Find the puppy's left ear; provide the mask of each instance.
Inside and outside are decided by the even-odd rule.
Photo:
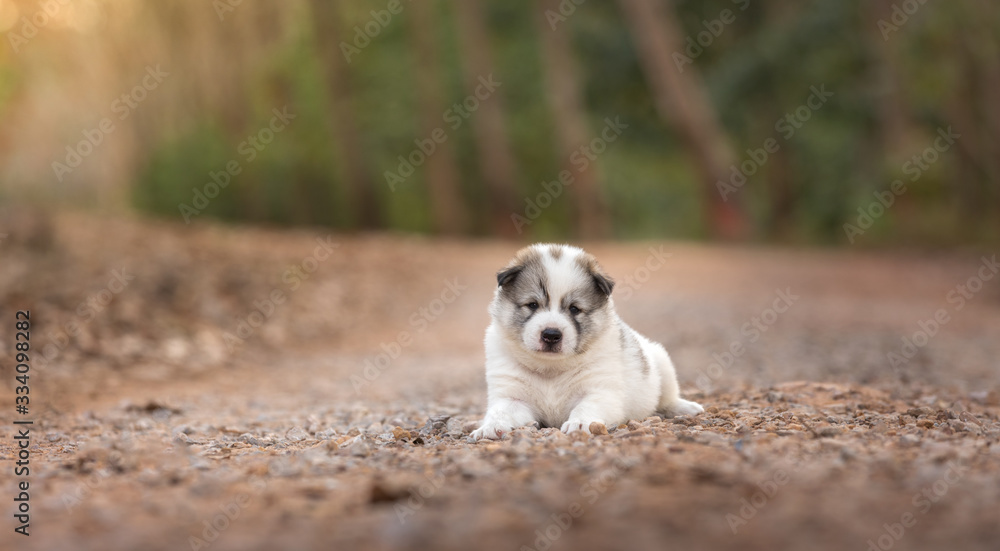
[[[605,296],[610,296],[612,292],[615,282],[608,276],[599,271],[594,271],[592,276],[597,287]]]
[[[524,268],[523,266],[513,266],[497,273],[497,280],[498,286],[502,287],[515,280]]]
[[[615,282],[603,270],[592,255],[585,253],[576,259],[580,266],[586,273],[590,275],[597,289],[603,296],[608,297],[611,295]]]

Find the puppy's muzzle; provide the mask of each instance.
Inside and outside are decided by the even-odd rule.
[[[553,328],[546,328],[541,333],[541,339],[544,351],[557,352],[561,349],[562,333],[560,330]]]

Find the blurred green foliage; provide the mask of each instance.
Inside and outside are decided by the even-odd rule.
[[[736,17],[693,61],[740,163],[768,138],[776,138],[781,148],[738,192],[749,212],[758,238],[799,243],[846,243],[843,224],[855,222],[857,210],[897,178],[907,178],[908,192],[866,234],[865,243],[925,243],[996,242],[1000,207],[1000,181],[995,158],[1000,131],[995,104],[985,87],[997,73],[1000,9],[971,1],[926,3],[884,41],[873,2],[820,0],[789,3],[746,2],[730,0],[677,0],[670,3],[685,37],[694,37],[728,8]],[[244,115],[235,123],[208,107],[197,113],[195,124],[146,127],[131,195],[142,211],[170,217],[231,160],[238,160],[242,171],[199,217],[284,225],[310,224],[352,229],[358,221],[329,124],[335,118],[308,4],[292,1],[263,54],[252,56],[242,79]],[[554,32],[570,32],[590,131],[597,133],[606,117],[619,117],[629,129],[601,155],[596,166],[613,223],[614,238],[705,238],[704,189],[674,128],[658,114],[629,29],[616,2],[587,1]],[[386,229],[429,233],[433,229],[426,171],[420,168],[393,194],[383,178],[423,135],[412,38],[405,4],[404,9],[346,67],[352,82],[351,108],[358,122],[359,162],[375,189]],[[536,8],[531,1],[486,1],[489,36],[509,140],[516,161],[518,206],[542,192],[541,182],[555,180],[567,160],[560,157],[553,117],[544,91],[546,70],[540,51]],[[489,207],[474,140],[475,115],[448,135],[460,174],[461,202],[473,216],[472,235],[490,233],[484,213]],[[470,93],[463,85],[462,50],[451,2],[435,1],[433,11],[446,104],[458,103]],[[569,193],[557,198],[529,228],[533,239],[573,238]],[[960,147],[945,152],[915,181],[909,181],[903,163],[933,143],[937,130],[952,125],[962,135]],[[269,123],[273,108],[287,104],[298,117],[250,162],[238,151],[241,143]],[[808,100],[813,86],[824,86],[835,94],[786,140],[774,124]],[[338,39],[349,41],[385,0],[342,3]],[[21,78],[9,65],[0,64],[0,103],[11,100]],[[887,131],[887,113],[896,108],[903,124],[895,135]],[[237,24],[238,8],[218,26]],[[887,11],[905,2],[878,4]]]
[[[878,27],[859,2],[811,1],[795,6],[769,6],[753,1],[745,13],[731,0],[683,0],[674,6],[687,36],[695,37],[726,8],[738,16],[692,63],[703,73],[711,98],[741,160],[768,137],[777,137],[775,122],[807,100],[812,86],[824,85],[835,95],[788,140],[780,139],[794,201],[789,239],[829,243],[844,241],[843,225],[877,191],[902,175],[899,167],[881,155],[871,59]],[[661,236],[699,237],[704,235],[699,186],[671,128],[657,116],[627,28],[614,2],[590,2],[573,13],[564,25],[573,36],[592,130],[600,129],[604,116],[620,116],[630,129],[599,158],[599,168],[618,237],[633,238]],[[261,67],[260,87],[272,79],[283,80],[302,116],[240,176],[239,191],[212,203],[208,215],[285,224],[313,223],[346,226],[351,223],[335,178],[323,123],[329,117],[309,24],[299,20],[282,50]],[[509,135],[519,172],[518,191],[527,199],[541,192],[540,181],[555,179],[560,167],[551,114],[545,100],[535,14],[527,2],[488,2],[489,30],[505,106]],[[409,153],[420,134],[412,59],[405,23],[392,21],[349,68],[355,84],[353,106],[359,118],[366,168],[381,185],[383,167],[395,167],[397,155]],[[936,128],[949,122],[944,107],[960,78],[940,78],[950,72],[964,9],[939,3],[925,8],[889,39],[897,41],[913,132],[932,138]],[[227,140],[210,124],[159,145],[136,187],[137,204],[152,211],[172,215],[190,186],[234,156],[235,136]],[[947,165],[956,161],[954,150],[913,185],[907,201],[928,214],[946,242],[963,222],[948,204],[954,202]],[[430,231],[424,173],[419,170],[395,195],[378,185],[390,227],[408,231]],[[458,44],[448,3],[436,4],[449,103],[464,99]],[[470,135],[474,119],[449,135],[457,150],[465,197],[474,212],[485,208]],[[766,165],[741,189],[758,228],[765,232],[771,215]],[[533,236],[550,239],[569,237],[568,201],[564,195],[532,227]],[[892,210],[871,229],[873,239],[928,238],[920,222],[903,229]],[[260,114],[250,129],[266,124],[270,102],[258,96]],[[366,9],[349,10],[361,25],[370,18]],[[998,202],[996,181],[988,197]]]

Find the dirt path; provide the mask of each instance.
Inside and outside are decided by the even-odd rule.
[[[973,295],[982,255],[893,255],[717,247],[672,243],[590,245],[617,281],[616,304],[624,319],[671,350],[686,394],[709,408],[696,418],[638,420],[600,437],[566,436],[554,430],[522,429],[500,443],[469,443],[466,438],[486,405],[480,345],[495,271],[517,246],[489,241],[440,241],[394,236],[326,236],[322,231],[269,231],[177,226],[63,214],[31,221],[33,227],[0,244],[0,320],[12,320],[15,307],[32,309],[35,348],[56,345],[33,379],[37,424],[32,433],[31,538],[17,536],[9,513],[0,547],[52,549],[253,549],[304,548],[445,549],[708,548],[731,549],[995,549],[999,540],[1000,338],[1000,278],[984,281]],[[0,411],[1,488],[14,497],[12,409]],[[922,344],[921,327],[934,334],[908,358],[904,335]],[[133,278],[116,294],[110,282],[116,269]],[[3,331],[0,355],[11,357],[11,335]],[[74,321],[83,328],[64,342],[59,335]],[[930,321],[941,308],[948,319],[935,330]],[[895,350],[905,359],[895,369],[886,355]],[[262,323],[240,332],[256,310]],[[3,362],[3,380],[13,382],[13,369]]]

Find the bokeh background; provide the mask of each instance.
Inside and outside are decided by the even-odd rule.
[[[989,0],[925,3],[912,0],[778,2],[741,0],[472,2],[419,1],[255,1],[1,0],[0,22],[0,201],[89,208],[184,220],[182,209],[234,160],[240,173],[191,220],[217,219],[244,223],[545,239],[602,238],[722,238],[825,245],[853,243],[844,227],[897,179],[907,184],[904,192],[855,244],[938,246],[996,243],[1000,206],[1000,8]],[[392,175],[439,130],[445,139],[394,185]],[[723,201],[717,182],[731,180],[734,165],[753,168],[742,186]],[[545,201],[543,182],[554,182],[568,169],[575,181]],[[961,137],[933,156],[924,152],[948,128]],[[610,118],[626,126],[614,140],[594,145]],[[267,133],[276,109],[294,116],[280,132]],[[745,166],[770,138],[779,147],[762,162]],[[832,93],[816,106],[805,107],[816,89]],[[499,85],[482,89],[480,78],[490,77]],[[514,214],[525,216],[531,224],[512,222]]]
[[[19,454],[12,419],[31,416],[31,537],[24,549],[456,549],[643,549],[997,549],[1000,500],[1000,263],[1000,3],[989,0],[0,0],[0,395],[0,511],[13,538],[12,491],[22,477],[5,466]],[[618,282],[613,297],[622,319],[671,351],[684,397],[707,406],[698,417],[632,419],[601,436],[522,427],[501,442],[468,441],[487,407],[482,338],[497,271],[522,244],[553,239],[583,245]],[[13,319],[17,310],[31,311],[30,409],[17,414]],[[582,503],[586,511],[548,542],[538,535]],[[936,492],[930,509],[917,504],[926,491]]]

